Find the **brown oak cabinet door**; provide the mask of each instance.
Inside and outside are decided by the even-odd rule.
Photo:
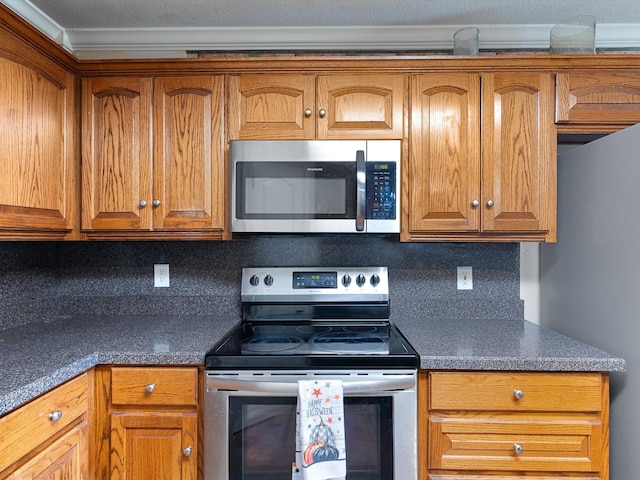
[[[150,146],[151,79],[136,77],[107,77],[83,79],[83,153],[82,174],[83,178],[82,193],[82,229],[87,230],[151,230],[152,205],[151,176],[152,172]]]
[[[314,75],[306,75],[246,74],[230,76],[228,80],[229,88],[229,108],[228,135],[229,139],[313,139],[315,135],[315,124]]]
[[[39,235],[51,238],[63,238],[72,230],[75,214],[74,109],[74,80],[72,75],[55,65],[50,65],[40,58],[33,62],[10,52],[10,48],[21,49],[27,48],[0,31],[0,40],[6,49],[0,50],[0,76],[2,83],[0,90],[0,130],[2,134],[2,146],[0,154],[0,233],[7,231],[24,232],[20,235]]]
[[[182,77],[160,77],[154,79],[154,104],[153,121],[154,127],[153,220],[154,230],[192,231],[222,229],[223,225],[222,214],[223,209],[224,169],[222,131],[221,127],[223,107],[223,76],[186,76]]]
[[[405,80],[403,75],[343,74],[345,75],[318,76],[317,81],[316,106],[317,122],[316,137],[320,139],[401,139],[403,134],[403,121],[404,89]]]
[[[430,74],[416,75],[411,78],[410,156],[408,177],[410,231],[472,232],[480,230],[480,142],[480,74]]]
[[[150,479],[197,480],[197,413],[165,412],[114,412],[111,417],[111,480]]]
[[[551,232],[546,241],[555,240],[556,196],[556,132],[554,120],[554,88],[552,75],[543,73],[497,73],[482,75],[482,100],[483,104],[482,137],[482,188],[483,192],[482,207],[483,216],[482,221],[484,231],[497,232]]]

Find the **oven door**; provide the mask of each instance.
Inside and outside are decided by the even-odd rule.
[[[234,374],[226,372],[207,372],[204,418],[204,444],[205,480],[292,480],[292,464],[295,460],[295,413],[297,398],[297,380],[323,377],[343,380],[344,393],[347,476],[348,480],[417,480],[417,415],[416,370],[402,371],[358,373],[338,372],[305,373],[293,372],[261,372]]]

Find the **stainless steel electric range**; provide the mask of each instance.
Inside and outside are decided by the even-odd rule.
[[[417,480],[417,381],[418,355],[390,319],[389,277],[386,267],[339,268],[327,267],[266,267],[243,269],[241,291],[242,323],[208,352],[205,359],[206,377],[204,432],[205,480],[288,480],[296,478],[291,466],[295,458],[295,414],[298,379],[341,379],[344,391],[347,479],[352,480]]]

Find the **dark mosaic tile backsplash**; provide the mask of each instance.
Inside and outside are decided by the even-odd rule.
[[[320,266],[380,265],[389,267],[391,289],[392,319],[409,315],[427,318],[447,317],[482,318],[523,318],[524,306],[519,297],[519,243],[500,243],[459,244],[455,243],[398,243],[397,238],[372,236],[348,237],[279,237],[273,236],[221,242],[0,242],[0,330],[32,322],[47,321],[61,316],[81,314],[112,315],[160,314],[177,315],[239,315],[239,280],[242,267],[287,265]],[[473,291],[457,291],[456,286],[456,266],[473,266]],[[153,263],[168,263],[170,267],[170,288],[153,288]]]

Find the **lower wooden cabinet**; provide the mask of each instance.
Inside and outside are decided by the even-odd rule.
[[[0,419],[0,480],[25,480],[29,479],[48,480],[85,480],[89,478],[89,401],[92,384],[92,371],[83,374],[38,398]]]
[[[593,480],[608,480],[608,378],[607,374],[591,373],[431,372],[422,376],[423,409],[426,400],[428,407],[420,424],[426,429],[421,438],[423,480],[509,480],[524,477],[533,480],[551,480],[559,477]]]
[[[115,480],[150,479],[192,480],[198,479],[198,400],[199,396],[198,369],[193,367],[100,367],[100,378],[102,394],[98,395],[99,409],[105,413],[98,429],[97,478]]]

